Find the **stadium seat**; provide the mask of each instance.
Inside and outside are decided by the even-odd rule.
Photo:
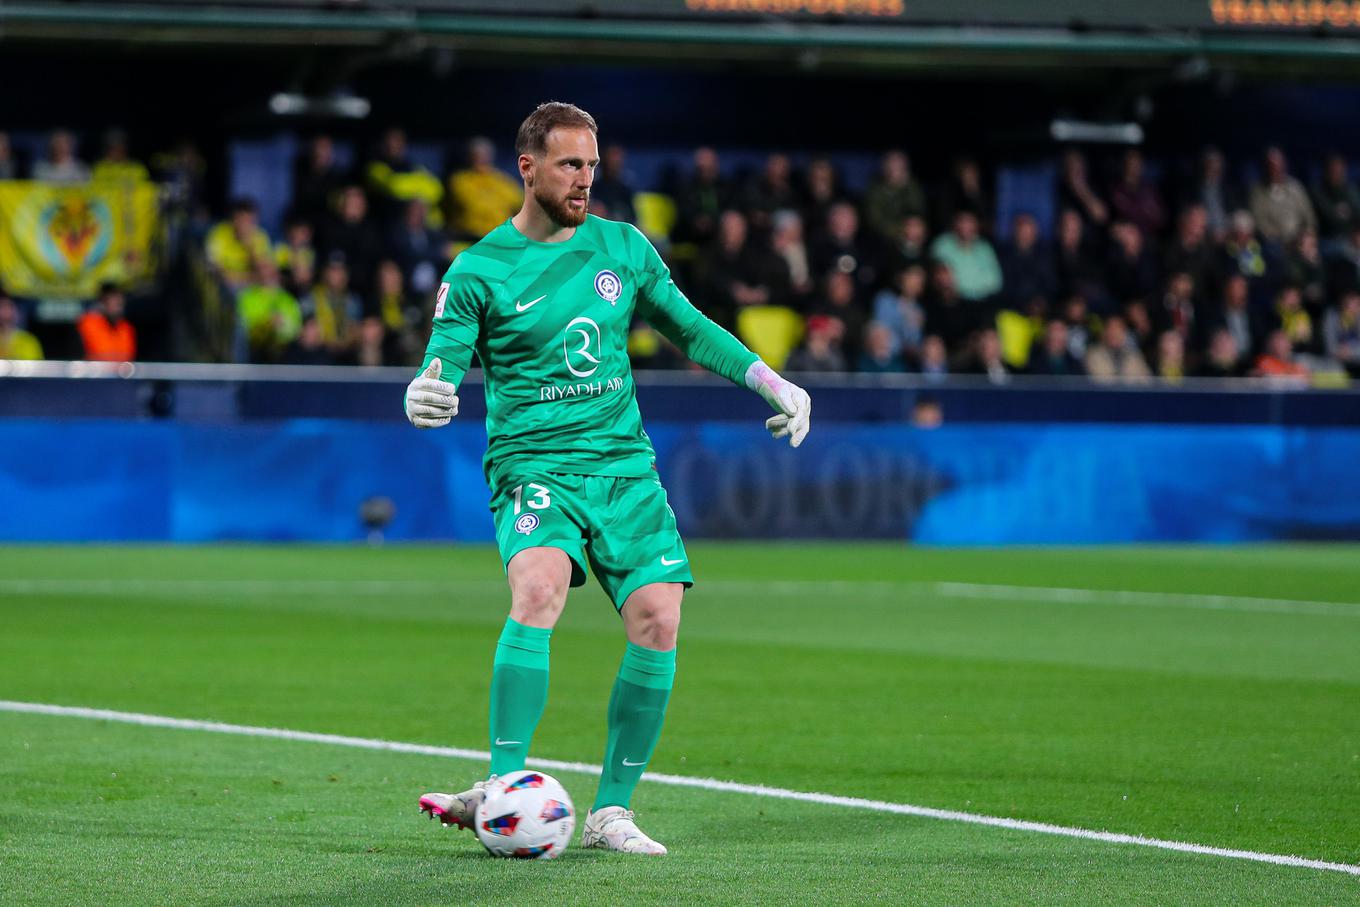
[[[804,328],[803,318],[792,309],[782,306],[750,306],[739,311],[737,317],[737,335],[772,368],[778,369],[783,367],[788,356],[801,340]]]
[[[677,208],[673,198],[658,192],[636,192],[633,197],[633,203],[637,216],[638,226],[644,234],[655,242],[666,241],[669,237],[677,218]]]

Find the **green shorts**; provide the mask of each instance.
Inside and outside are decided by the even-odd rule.
[[[655,473],[640,478],[546,473],[507,481],[493,495],[491,505],[503,566],[524,548],[553,547],[566,551],[572,562],[572,587],[586,583],[588,561],[617,610],[621,609],[630,594],[644,584],[681,581],[688,588],[694,584],[688,561],[666,493]]]

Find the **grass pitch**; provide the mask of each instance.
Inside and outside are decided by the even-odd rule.
[[[690,545],[699,585],[686,599],[676,691],[652,770],[877,799],[1354,864],[1360,863],[1360,548],[1335,547],[923,551],[896,545]],[[415,799],[425,789],[461,789],[486,769],[470,761],[0,712],[0,903],[550,903],[1335,904],[1360,902],[1360,877],[643,782],[634,801],[643,827],[673,850],[662,861],[572,851],[550,864],[489,859],[471,837],[418,821]],[[0,698],[483,749],[490,657],[508,602],[491,548],[0,547]],[[574,593],[553,640],[552,692],[534,755],[594,763],[602,756],[605,704],[624,641],[618,619],[594,584]],[[559,772],[581,810],[593,800],[594,778]]]

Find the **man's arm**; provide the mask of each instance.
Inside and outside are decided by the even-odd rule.
[[[801,443],[810,426],[811,400],[806,392],[780,376],[734,336],[698,311],[673,282],[668,268],[647,239],[631,227],[642,250],[642,266],[639,271],[638,313],[693,361],[706,369],[760,394],[777,412],[765,423],[775,438],[790,437],[790,444],[795,447]]]
[[[468,369],[480,330],[481,315],[488,290],[484,281],[459,269],[455,263],[438,288],[432,332],[421,367],[421,372],[409,385],[404,400],[405,411],[412,424],[421,428],[440,427],[448,423],[458,410],[456,387]]]

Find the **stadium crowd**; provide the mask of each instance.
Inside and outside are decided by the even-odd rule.
[[[1140,149],[1092,153],[1073,147],[1060,151],[1053,224],[1020,209],[998,224],[990,174],[976,158],[960,156],[941,180],[923,182],[905,150],[886,151],[873,181],[859,194],[846,187],[831,158],[815,157],[800,171],[784,153],[771,153],[756,173],[730,174],[713,148],[699,147],[669,186],[641,187],[630,177],[624,148],[607,146],[592,189],[592,213],[638,224],[665,253],[678,282],[700,309],[736,334],[777,368],[799,371],[980,375],[1001,384],[1016,374],[1085,376],[1103,382],[1177,382],[1188,376],[1264,376],[1298,383],[1360,375],[1360,194],[1343,156],[1328,154],[1306,186],[1279,148],[1269,148],[1236,181],[1222,153],[1207,148],[1183,174],[1169,165],[1154,179]],[[390,128],[379,138],[372,156],[354,169],[340,166],[331,138],[314,136],[296,163],[286,221],[277,237],[262,228],[255,200],[235,198],[221,220],[200,230],[202,256],[236,312],[235,358],[240,361],[315,364],[411,365],[420,361],[439,277],[452,257],[514,213],[522,200],[519,180],[497,168],[491,142],[474,138],[457,170],[437,175],[411,160],[404,132]],[[126,138],[112,133],[96,166],[83,164],[70,133],[54,133],[47,156],[22,173],[0,133],[0,180],[25,176],[51,182],[148,178],[148,170],[128,156]],[[77,325],[90,358],[133,358],[136,340],[118,286],[108,284]],[[0,292],[0,358],[41,356],[16,304]],[[629,340],[638,367],[675,368],[686,364],[664,339],[640,323]],[[202,187],[201,158],[183,148],[154,164],[155,177]]]

